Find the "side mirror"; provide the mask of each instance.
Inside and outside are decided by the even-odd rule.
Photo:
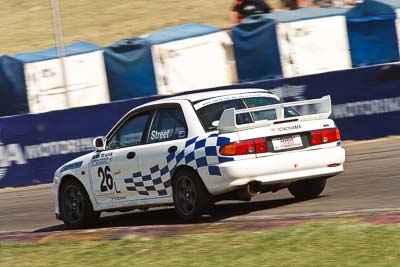
[[[93,143],[94,149],[95,147],[97,151],[105,150],[104,138],[102,137],[96,137],[93,141]]]

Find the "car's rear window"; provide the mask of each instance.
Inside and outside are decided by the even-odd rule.
[[[216,129],[216,126],[211,125],[216,121],[220,121],[219,120],[224,110],[232,108],[238,110],[255,107],[277,104],[281,102],[277,99],[272,97],[250,97],[246,98],[231,99],[224,101],[220,101],[200,107],[197,111],[199,117],[203,125],[207,131],[211,131]],[[241,114],[237,114],[236,121],[238,125],[242,124],[251,123],[255,121],[264,120],[274,120],[277,118],[274,110],[264,110],[266,111],[261,111]],[[293,109],[289,109],[285,108],[285,117],[293,117],[299,115]]]

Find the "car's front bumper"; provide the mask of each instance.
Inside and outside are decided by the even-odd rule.
[[[277,154],[264,157],[231,161],[215,165],[219,170],[221,175],[210,175],[207,167],[200,167],[198,171],[206,187],[211,194],[217,195],[245,185],[252,181],[256,181],[265,184],[274,184],[312,178],[333,176],[342,172],[345,159],[345,150],[339,146],[333,147],[303,151],[299,151]],[[328,167],[328,165],[340,163],[340,165]]]
[[[59,184],[53,184],[51,188],[51,194],[54,207],[55,215],[58,220],[62,220],[61,219],[59,208],[58,193]]]

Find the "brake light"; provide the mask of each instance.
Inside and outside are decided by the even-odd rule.
[[[266,143],[264,138],[256,138],[258,139],[254,139],[239,141],[231,143],[221,146],[220,150],[220,154],[225,156],[242,155],[259,153],[263,153],[267,152],[267,148]]]
[[[339,128],[328,128],[330,129],[315,130],[311,131],[311,146],[329,143],[339,141],[340,139],[340,133],[338,129]]]
[[[252,140],[247,140],[238,142],[232,144],[233,148],[229,149],[235,153],[232,155],[240,155],[251,154],[255,152],[255,148],[254,143]]]
[[[266,143],[264,138],[257,138],[259,139],[254,139],[256,153],[263,153],[267,152],[267,148]]]

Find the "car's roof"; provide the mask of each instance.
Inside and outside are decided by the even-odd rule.
[[[223,90],[207,91],[191,93],[183,94],[170,97],[164,98],[160,100],[153,101],[146,104],[144,105],[152,105],[157,104],[168,103],[175,100],[187,100],[191,102],[195,102],[216,97],[232,95],[239,94],[260,92],[268,94],[272,96],[272,94],[269,94],[267,90],[263,89],[251,88],[249,89],[230,89],[232,90],[227,89]]]

